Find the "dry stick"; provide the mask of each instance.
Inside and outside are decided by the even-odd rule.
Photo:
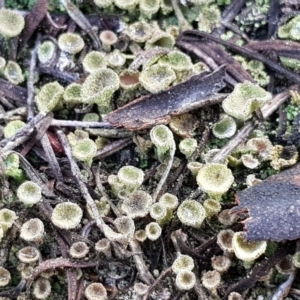
[[[36,134],[34,134],[31,138],[31,139],[22,150],[21,153],[23,156],[27,156],[26,155],[33,147],[45,134],[48,129],[51,122],[51,120],[53,116],[53,114],[49,114],[45,119],[36,126]]]
[[[20,116],[25,116],[27,111],[27,109],[24,105],[23,107],[19,107],[2,113],[0,113],[0,120],[4,120],[8,121],[15,120],[19,120],[20,118]]]
[[[99,191],[105,199],[105,200],[110,206],[113,211],[118,218],[119,216],[120,218],[121,214],[119,210],[115,205],[110,199],[107,193],[106,192],[104,187],[101,181],[100,176],[100,169],[101,163],[99,163],[97,169],[95,173],[96,185]]]
[[[4,105],[5,106],[10,109],[15,109],[15,105],[14,105],[7,100],[5,96],[4,98],[4,93],[5,92],[1,91],[0,100],[0,104]]]
[[[52,18],[50,13],[48,11],[46,14],[46,17],[50,24],[56,29],[65,30],[67,27],[67,25],[62,25],[55,23],[55,22]]]
[[[231,23],[231,22],[239,12],[245,4],[246,4],[247,0],[236,0],[226,7],[226,8],[222,14],[222,22],[224,22],[227,24]],[[225,27],[222,23],[222,26],[215,29],[214,29],[212,34],[215,36],[219,36],[223,33],[225,32]]]
[[[18,155],[20,159],[20,164],[27,176],[32,181],[36,183],[40,186],[42,190],[42,194],[46,197],[51,198],[56,198],[56,196],[47,186],[42,180],[38,173],[36,169],[34,169],[32,165],[26,160],[26,158],[19,153],[14,151],[11,151],[11,153],[14,153]]]
[[[37,115],[33,119],[17,132],[16,134],[9,138],[4,140],[0,141],[0,147],[3,147],[3,152],[5,152],[13,149],[19,146],[25,142],[35,130],[37,125],[44,120],[47,116],[45,113],[41,113]]]
[[[62,173],[60,167],[53,149],[50,143],[49,139],[47,135],[44,135],[40,140],[44,151],[46,156],[47,156],[47,160],[55,176],[57,181],[61,181],[62,182],[64,181]]]
[[[87,188],[81,179],[81,175],[80,170],[73,158],[70,146],[68,141],[65,135],[62,130],[56,130],[58,137],[64,148],[67,157],[69,161],[72,173],[76,180],[78,187],[87,203],[90,207],[92,211],[94,218],[99,229],[103,232],[106,225],[101,217],[94,201],[91,197],[89,193]],[[140,276],[143,281],[147,283],[152,283],[154,280],[145,263],[141,254],[136,254],[133,256]],[[130,247],[133,253],[142,253],[140,245],[137,241],[134,240],[129,242]]]
[[[102,232],[103,230],[104,222],[100,215],[98,210],[94,201],[90,195],[87,188],[81,179],[82,174],[81,176],[80,170],[73,157],[72,154],[71,148],[68,141],[66,136],[62,130],[56,130],[57,135],[61,143],[64,148],[65,153],[69,161],[72,173],[72,174],[75,178],[79,189],[84,198],[91,209],[94,217],[96,221],[98,227]]]
[[[39,65],[37,69],[40,74],[46,74],[51,75],[54,77],[70,83],[72,83],[78,80],[79,79],[79,75],[76,73],[67,72],[67,71],[62,72],[58,69],[56,69],[52,67],[48,67],[40,65]]]
[[[178,2],[178,0],[171,0],[172,5],[179,25],[180,31],[186,30],[187,29],[191,29],[192,27],[189,23],[185,18],[180,9]]]
[[[271,299],[272,300],[279,300],[283,299],[288,296],[289,293],[292,285],[296,277],[296,270],[293,270],[293,271],[289,276],[287,280],[281,284],[273,295]]]
[[[193,30],[189,31],[185,31],[184,34],[188,35],[188,34],[196,36],[203,37],[207,39],[215,42],[226,47],[231,50],[241,54],[249,58],[258,60],[265,64],[266,65],[271,69],[286,77],[289,80],[297,84],[300,84],[300,76],[296,74],[276,63],[272,60],[269,59],[265,56],[256,52],[250,50],[244,47],[239,46],[233,43],[215,37],[209,34],[202,32],[194,30],[192,31]]]
[[[248,123],[246,123],[236,135],[216,154],[211,162],[218,163],[222,163],[230,154],[240,143],[244,142],[249,135],[255,128],[259,124],[259,120],[253,120]],[[264,119],[268,118],[285,100],[289,97],[290,91],[296,89],[297,87],[295,84],[283,92],[278,94],[273,97],[272,101],[266,104],[261,108],[261,112]]]
[[[98,150],[94,158],[94,160],[97,159],[102,159],[115,153],[119,151],[125,147],[133,143],[133,142],[132,138],[126,138],[110,143],[110,144],[105,146],[100,150]]]
[[[175,44],[181,48],[185,50],[193,53],[199,58],[207,65],[211,68],[209,69],[215,70],[219,68],[219,67],[215,61],[203,51],[198,47],[195,47],[193,44],[180,40]],[[233,77],[226,73],[225,78],[225,82],[226,82],[232,86],[234,86],[238,83]]]
[[[34,86],[35,72],[37,56],[37,50],[39,45],[39,41],[37,41],[35,46],[33,50],[32,52],[31,50],[31,56],[29,68],[29,74],[27,82],[27,120],[29,121],[33,119],[34,117]]]
[[[163,175],[160,180],[154,193],[152,197],[153,199],[153,203],[156,202],[157,198],[159,195],[163,186],[165,183],[170,171],[172,167],[175,153],[176,149],[176,145],[174,140],[173,139],[172,146],[169,151],[169,158],[166,169],[165,170]]]
[[[143,300],[147,300],[150,294],[157,285],[161,282],[163,278],[167,276],[172,270],[172,267],[170,267],[168,268],[161,273],[160,275],[153,283],[148,289],[146,294],[143,296]]]
[[[78,127],[97,128],[106,128],[111,129],[109,128],[114,128],[110,123],[106,122],[91,122],[67,120],[59,120],[53,119],[51,123],[51,126],[55,126],[72,127]]]

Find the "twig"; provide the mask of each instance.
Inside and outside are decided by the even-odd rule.
[[[242,47],[230,42],[221,39],[200,31],[193,30],[189,30],[182,33],[185,35],[189,35],[202,37],[215,42],[226,47],[231,50],[241,54],[249,58],[258,60],[262,62],[275,72],[277,72],[285,77],[289,80],[297,84],[300,84],[300,76],[283,67],[277,63],[276,63],[272,60],[269,59],[265,56],[256,52],[254,52],[250,50],[245,47]]]
[[[139,276],[144,282],[148,284],[152,284],[154,282],[154,278],[153,277],[149,271],[147,266],[143,258],[142,254],[133,254],[133,258],[139,274]],[[141,248],[139,242],[135,240],[131,240],[129,243],[130,248],[133,253],[143,253]]]
[[[73,157],[72,154],[71,148],[68,141],[66,136],[62,130],[56,130],[56,133],[61,143],[64,148],[65,153],[69,161],[72,173],[78,185],[78,187],[82,195],[91,209],[93,214],[93,216],[96,221],[98,227],[102,232],[103,230],[103,225],[105,225],[103,220],[100,215],[96,205],[94,201],[90,195],[87,188],[81,179],[82,174],[81,176],[80,170]]]
[[[31,56],[29,70],[29,74],[27,82],[27,120],[29,121],[33,119],[34,115],[34,86],[35,72],[37,56],[37,50],[39,46],[39,41],[37,41],[35,46],[33,50],[31,52]]]
[[[164,278],[170,273],[171,273],[172,269],[172,267],[170,267],[168,268],[161,273],[160,275],[153,283],[148,289],[147,293],[143,296],[143,300],[147,300],[150,294],[155,288],[162,280]]]
[[[222,22],[225,22],[223,23],[228,24],[232,22],[232,21],[242,8],[245,4],[248,1],[246,0],[236,0],[226,7],[226,8],[222,14]],[[217,28],[213,30],[213,35],[216,36],[220,36],[225,31],[225,27],[222,23],[222,26]]]
[[[189,23],[185,18],[180,9],[179,5],[178,0],[171,0],[172,4],[176,17],[177,18],[180,30],[183,31],[189,29],[193,28],[192,27]]]
[[[280,300],[284,299],[288,295],[292,285],[296,277],[296,270],[294,270],[289,276],[287,280],[281,284],[273,295],[271,299],[272,300]]]
[[[71,127],[78,127],[97,128],[114,128],[110,123],[106,122],[89,122],[70,120],[59,120],[53,119],[51,123],[51,126]]]
[[[56,29],[65,30],[67,27],[67,25],[62,25],[58,24],[54,21],[53,20],[50,13],[48,11],[46,14],[46,17],[50,24]]]
[[[100,150],[98,150],[93,160],[102,159],[115,153],[119,151],[129,145],[133,143],[133,142],[132,138],[126,138],[110,143],[110,144],[105,146]]]
[[[153,203],[156,202],[157,198],[159,195],[163,186],[165,183],[170,171],[172,167],[173,162],[176,149],[176,145],[174,139],[172,145],[172,146],[169,151],[169,157],[167,165],[163,175],[162,176],[152,197],[153,199]]]
[[[55,176],[57,181],[61,181],[62,182],[64,181],[63,176],[61,171],[60,166],[57,160],[56,156],[50,143],[49,139],[47,135],[43,135],[43,136],[41,139],[41,143],[44,151],[48,159],[47,160]]]
[[[103,185],[100,178],[100,169],[101,163],[99,163],[96,171],[94,175],[95,175],[96,183],[97,188],[102,195],[105,199],[105,200],[110,206],[113,211],[117,217],[120,217],[122,215],[118,208],[115,205],[110,199],[108,195],[105,190],[104,186]]]
[[[19,146],[25,142],[36,129],[37,126],[46,118],[47,118],[47,114],[41,113],[37,115],[28,123],[15,134],[11,137],[7,139],[0,141],[0,147],[3,147],[3,152],[5,152],[13,149]]]

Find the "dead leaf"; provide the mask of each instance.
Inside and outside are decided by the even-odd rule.
[[[238,206],[231,209],[231,212],[237,212],[248,209],[250,217],[245,222],[245,227],[247,231],[246,238],[250,241],[269,240],[273,241],[292,240],[300,238],[300,162],[297,165],[276,175],[272,176],[260,183],[254,186],[238,192],[236,198],[239,204]]]
[[[194,76],[185,82],[179,84],[165,91],[164,91],[137,99],[107,115],[105,119],[107,121],[116,127],[124,127],[131,130],[138,130],[150,127],[159,124],[166,124],[170,122],[170,115],[178,115],[192,110],[197,108],[214,104],[214,100],[221,102],[216,93],[225,86],[223,80],[225,76],[225,66],[222,66],[211,74],[207,74],[207,72]]]

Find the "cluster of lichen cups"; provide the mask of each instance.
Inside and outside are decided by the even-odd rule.
[[[112,250],[114,241],[120,242],[124,248],[133,240],[143,243],[146,239],[156,241],[173,218],[178,218],[181,223],[196,229],[200,229],[205,219],[209,220],[217,215],[222,224],[221,202],[222,196],[227,193],[234,181],[231,170],[226,166],[235,167],[240,164],[252,169],[257,167],[260,162],[272,159],[274,168],[285,166],[283,162],[275,160],[280,149],[274,148],[268,138],[259,134],[252,137],[229,156],[224,164],[210,162],[213,156],[200,163],[192,160],[194,152],[197,148],[197,140],[191,137],[184,137],[178,144],[178,149],[189,162],[188,167],[202,192],[207,194],[203,204],[195,200],[187,199],[179,203],[177,196],[165,192],[156,202],[143,186],[144,173],[141,169],[131,166],[121,167],[116,175],[110,175],[108,179],[113,195],[119,199],[117,207],[122,216],[117,217],[113,223],[115,230],[107,226],[104,230],[105,237],[95,243],[95,250],[109,259],[115,254]],[[86,54],[82,62],[83,71],[89,74],[82,84],[73,83],[64,88],[59,82],[51,82],[42,86],[34,99],[39,111],[45,113],[61,109],[64,104],[69,108],[78,105],[97,104],[100,114],[109,112],[112,108],[111,100],[115,92],[120,89],[131,91],[141,87],[151,93],[156,93],[189,78],[203,70],[192,63],[190,57],[177,50],[172,50],[179,30],[170,27],[164,31],[154,23],[142,21],[128,25],[125,31],[133,42],[148,49],[160,46],[171,49],[167,55],[158,55],[144,65],[141,72],[128,69],[128,61],[133,57],[116,50],[111,52],[110,40],[104,43],[103,51],[92,51]],[[258,86],[246,82],[236,86],[234,90],[223,103],[224,114],[212,127],[213,134],[219,139],[231,138],[235,133],[240,123],[250,119],[254,111],[270,99],[271,95]],[[214,295],[224,273],[231,267],[232,252],[241,260],[247,263],[252,262],[266,251],[266,242],[246,242],[243,233],[229,230],[220,230],[216,241],[224,253],[212,259],[212,271],[203,272],[201,279],[203,286]],[[37,247],[29,246],[19,250],[17,256],[24,265],[21,271],[22,279],[30,278],[34,267],[40,259],[40,254],[37,248],[42,242],[45,234],[43,222],[38,217],[24,222],[20,228],[20,238]],[[76,229],[82,221],[83,209],[72,201],[56,204],[51,216],[52,223],[59,228],[67,230]],[[173,132],[163,125],[157,125],[150,131],[150,138],[155,147],[155,156],[164,167],[175,151],[175,142]],[[82,129],[68,135],[73,155],[77,160],[84,162],[90,167],[99,145]],[[84,41],[79,34],[62,34],[58,40],[58,46],[61,52],[57,67],[63,71],[76,62],[76,54],[80,53],[84,47]],[[193,288],[196,282],[193,258],[179,253],[172,265],[172,270],[176,277],[175,282],[178,289],[184,292]],[[163,6],[165,1],[154,3],[152,10],[142,1],[94,0],[95,4],[105,9],[113,5],[126,10],[131,10],[138,4],[145,17],[149,18],[159,10],[170,11],[172,7]],[[18,199],[27,207],[31,207],[43,200],[40,187],[32,182],[28,181],[21,184],[17,192]],[[209,32],[220,21],[220,12],[217,6],[206,0],[205,8],[200,11],[199,25],[201,29]],[[0,74],[14,84],[20,84],[24,80],[21,69],[15,62],[7,62],[0,57]],[[51,64],[56,54],[56,45],[50,41],[45,41],[39,46],[38,53],[39,62],[44,65]],[[0,209],[0,237],[2,238],[18,217],[12,210]],[[5,161],[7,175],[15,179],[25,177],[19,166],[18,155],[10,154]],[[34,284],[33,295],[38,299],[46,299],[51,293],[51,284],[48,278],[39,278]],[[92,283],[85,288],[86,299],[107,299],[107,291],[101,283]],[[75,259],[83,259],[88,255],[89,247],[83,242],[76,242],[70,248],[70,256]],[[21,121],[11,121],[4,129],[5,138],[9,138],[26,124]],[[103,197],[95,203],[101,216],[109,216],[110,206]],[[0,286],[6,286],[12,278],[9,271],[0,266]],[[134,289],[139,296],[146,293],[148,286],[137,283]],[[139,220],[148,216],[152,218],[143,228],[136,229]],[[261,66],[255,62],[249,62],[247,68],[255,73]],[[299,268],[300,255],[298,251],[293,257],[293,264]],[[200,0],[191,1],[198,8],[205,3]],[[87,206],[88,215],[93,218],[92,210]],[[102,42],[110,37],[102,35]],[[234,217],[228,215],[225,222]],[[291,164],[296,162],[296,156]]]

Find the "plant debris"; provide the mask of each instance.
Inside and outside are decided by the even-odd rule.
[[[276,175],[270,177],[258,184],[237,193],[236,198],[238,205],[231,210],[232,213],[245,210],[249,210],[249,218],[244,221],[247,240],[251,241],[268,240],[276,241],[293,240],[300,238],[300,225],[298,221],[300,214],[300,164],[297,165]]]

